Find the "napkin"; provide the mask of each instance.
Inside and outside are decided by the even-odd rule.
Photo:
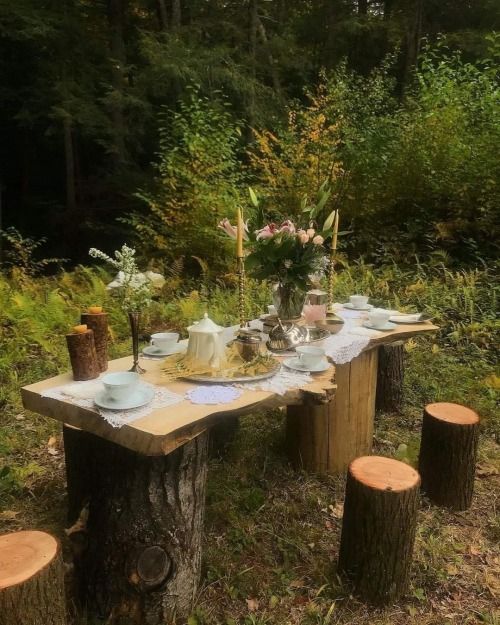
[[[394,315],[390,317],[390,321],[393,321],[405,323],[415,323],[419,321],[420,321],[421,313],[416,313],[418,314],[400,314]]]
[[[348,333],[352,335],[366,336],[371,338],[375,338],[383,335],[384,333],[377,330],[367,328],[360,326],[354,326],[348,329]]]

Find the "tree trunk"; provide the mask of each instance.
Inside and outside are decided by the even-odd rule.
[[[267,35],[266,31],[261,19],[257,15],[257,22],[258,30],[268,57],[269,69],[270,72],[274,90],[279,99],[283,102],[283,97],[280,79],[278,73],[278,69],[276,65],[275,60],[272,54]]]
[[[366,16],[368,11],[368,0],[358,0],[358,15],[361,15]]]
[[[81,323],[87,325],[87,327],[93,331],[98,366],[100,372],[105,372],[108,368],[108,315],[105,313],[91,314],[93,313],[81,313]]]
[[[406,52],[403,82],[403,95],[406,86],[409,84],[412,73],[417,64],[422,33],[423,0],[412,0],[410,14],[408,17],[408,22],[406,40]]]
[[[379,347],[379,355],[377,381],[376,402],[376,407],[377,411],[386,412],[400,412],[403,404],[404,362],[404,345],[402,341],[397,342]]]
[[[51,536],[43,532],[35,531],[24,531],[0,536],[0,621],[2,625],[66,625],[66,617],[63,563],[57,541]]]
[[[181,0],[172,0],[171,7],[172,12],[171,13],[171,28],[174,32],[179,30],[181,26],[182,21],[181,4]]]
[[[461,405],[449,403],[434,403],[426,406],[424,411],[419,462],[419,469],[422,476],[422,489],[434,503],[457,510],[467,510],[472,503],[479,431],[479,417],[475,412]]]
[[[110,36],[111,74],[114,93],[110,107],[113,126],[113,156],[115,168],[120,168],[126,161],[125,134],[125,125],[122,102],[125,90],[126,81],[125,77],[126,67],[126,50],[124,36],[125,6],[126,0],[108,0],[108,20]]]
[[[256,121],[255,108],[256,110],[256,87],[257,47],[258,15],[258,0],[250,0],[249,5],[249,29],[248,34],[249,48],[249,52],[251,68],[250,74],[251,80],[249,87],[248,113],[247,142],[250,143],[253,139],[253,131]]]
[[[388,604],[402,595],[407,587],[416,528],[420,479],[418,473],[408,465],[392,459],[373,456],[366,456],[354,460],[350,465],[347,477],[346,491],[339,558],[339,570],[346,575],[361,598],[376,605]]]
[[[93,331],[89,329],[85,332],[65,335],[70,358],[73,374],[74,381],[83,381],[97,378],[99,375],[99,369],[95,347]]]
[[[87,534],[86,547],[75,561],[75,569],[80,582],[80,594],[90,614],[106,620],[109,625],[154,625],[172,622],[174,618],[185,619],[191,611],[198,587],[200,573],[207,462],[208,433],[205,432],[167,456],[151,457],[138,454],[93,435],[81,433],[90,439],[80,446],[73,441],[66,450],[68,474],[77,466],[87,464],[87,483],[72,481],[77,492],[69,499],[74,503],[88,498],[88,517],[80,515],[86,524],[82,529]],[[71,456],[80,454],[81,448],[85,457],[78,461]],[[74,440],[79,436],[79,430],[70,433]]]
[[[350,362],[335,367],[335,381],[337,388],[332,401],[324,404],[305,403],[296,406],[292,405],[287,407],[286,442],[288,454],[294,466],[318,473],[344,473],[352,460],[359,456],[371,453],[373,435],[378,354],[375,348],[360,354]]]
[[[168,30],[168,15],[165,0],[156,0],[156,4],[159,24],[161,32]]]
[[[76,197],[75,174],[75,163],[73,146],[72,125],[71,119],[68,115],[64,115],[63,120],[64,142],[66,181],[66,207],[68,211],[76,211]]]

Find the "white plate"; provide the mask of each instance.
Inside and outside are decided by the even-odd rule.
[[[185,345],[176,344],[174,347],[166,351],[161,351],[154,346],[147,346],[143,348],[142,353],[147,356],[151,356],[160,358],[184,351],[186,349]]]
[[[384,326],[378,327],[372,326],[369,322],[365,322],[364,324],[363,322],[363,327],[374,330],[383,331],[388,331],[392,330],[396,328],[396,324],[389,322],[387,322]]]
[[[95,404],[100,407],[111,410],[126,410],[141,407],[151,402],[155,395],[154,389],[146,386],[141,386],[134,393],[124,400],[116,401],[109,398],[105,390],[99,392],[94,399]]]
[[[330,366],[326,359],[323,363],[318,365],[314,367],[307,367],[301,363],[298,357],[291,357],[283,361],[283,364],[287,367],[293,370],[304,372],[314,373],[319,372],[323,372],[327,370]]]
[[[366,306],[360,307],[355,307],[350,303],[346,303],[341,305],[348,310],[361,311],[367,311],[372,309],[374,305],[368,304],[364,305]]]

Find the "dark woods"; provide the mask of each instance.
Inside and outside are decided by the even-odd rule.
[[[450,70],[460,73],[467,64],[490,58],[498,40],[488,39],[488,33],[500,27],[500,8],[495,0],[460,1],[442,0],[0,0],[0,48],[2,127],[0,147],[1,228],[13,226],[26,235],[49,238],[51,255],[69,258],[74,262],[86,260],[90,244],[110,250],[134,233],[150,242],[152,250],[174,249],[168,230],[178,227],[182,235],[174,254],[181,254],[190,229],[181,225],[203,210],[202,224],[209,232],[218,216],[232,211],[248,183],[265,185],[273,202],[283,202],[285,198],[262,179],[262,164],[246,152],[255,148],[255,131],[275,133],[281,143],[272,147],[280,153],[293,149],[289,111],[313,106],[311,97],[321,83],[327,91],[325,109],[316,111],[339,129],[329,145],[321,145],[350,179],[349,193],[343,195],[350,219],[359,219],[356,253],[369,249],[374,213],[377,223],[410,215],[440,224],[444,238],[454,237],[457,229],[466,234],[454,240],[457,245],[490,230],[491,196],[480,200],[472,182],[464,182],[464,210],[446,190],[444,198],[437,190],[441,180],[430,181],[424,158],[415,189],[424,184],[426,198],[401,199],[402,189],[394,189],[391,197],[373,184],[392,175],[395,187],[402,170],[408,175],[406,157],[413,147],[402,145],[410,132],[430,134],[399,108],[409,99],[416,99],[408,108],[440,110],[448,96],[437,88],[429,67],[427,77],[432,106],[412,91],[424,46],[440,39],[441,50],[462,52],[461,69],[452,64]],[[487,211],[489,219],[472,232],[455,221],[472,222],[471,210]],[[461,178],[459,164],[468,157],[454,154],[458,160],[443,167],[443,178],[453,170],[453,185]],[[417,247],[437,230],[420,228],[418,238],[408,237]],[[450,129],[461,123],[471,131],[469,120],[453,120],[453,112],[447,111]],[[443,74],[439,76],[439,89],[450,89],[462,80],[463,73],[446,87]],[[435,136],[429,152],[443,149],[443,137]],[[305,177],[293,193],[299,196],[312,182]],[[214,174],[211,163],[222,158],[227,166]],[[211,137],[212,143],[199,147],[199,136]],[[398,132],[389,131],[390,118],[397,119]],[[480,86],[472,98],[484,97],[485,88]],[[209,254],[202,244],[194,252]],[[478,85],[484,76],[469,76]],[[469,256],[480,256],[479,250],[469,250]],[[368,97],[370,110],[362,108]],[[443,202],[447,212],[439,215]]]

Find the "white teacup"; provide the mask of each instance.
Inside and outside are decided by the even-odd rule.
[[[127,399],[135,390],[139,383],[139,374],[134,372],[119,372],[107,374],[102,379],[102,380],[106,393],[109,399],[115,401],[122,401]]]
[[[389,320],[391,315],[391,311],[387,311],[383,309],[374,308],[368,312],[368,317],[370,325],[376,328],[380,328],[385,326]]]
[[[351,305],[355,308],[363,308],[367,305],[369,297],[361,295],[353,295],[349,298]]]
[[[165,352],[169,350],[174,348],[179,339],[179,333],[161,332],[163,333],[156,333],[151,335],[151,345],[157,348],[158,351]]]
[[[314,368],[321,365],[325,363],[325,352],[323,348],[308,345],[304,345],[296,347],[296,352],[298,355],[300,364],[308,368]]]

